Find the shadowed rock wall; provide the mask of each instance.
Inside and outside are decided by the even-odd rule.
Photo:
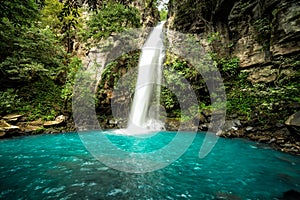
[[[174,0],[169,2],[169,28],[184,32],[200,34],[205,38],[210,38],[214,33],[217,37],[211,44],[211,48],[221,56],[239,57],[241,68],[266,65],[280,56],[288,56],[300,53],[300,2],[296,0],[202,0]]]

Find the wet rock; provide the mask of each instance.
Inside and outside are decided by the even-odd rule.
[[[233,194],[221,192],[218,192],[216,195],[216,199],[219,200],[240,200],[242,199],[238,196]]]
[[[239,128],[241,125],[241,124],[240,120],[236,119],[232,120],[227,120],[223,126],[223,130],[225,131],[232,130],[238,130],[238,126]]]
[[[57,117],[56,118],[54,121],[47,121],[43,123],[43,126],[47,128],[48,127],[56,126],[61,125],[65,122],[66,118],[65,116],[61,115]]]
[[[299,192],[295,190],[290,190],[286,192],[284,192],[282,200],[299,200],[300,198],[300,192]]]
[[[233,114],[229,117],[233,118],[237,118],[239,116],[237,114]]]
[[[178,131],[178,130],[180,126],[180,121],[176,119],[167,118],[165,122],[165,126],[166,130],[173,131]]]
[[[198,128],[199,131],[207,131],[208,129],[208,125],[209,127],[208,123],[203,123],[205,124],[200,124]]]
[[[117,125],[118,123],[118,121],[114,119],[110,119],[108,123],[112,125]]]
[[[0,128],[0,137],[6,136],[4,135],[6,134],[4,129]]]
[[[12,125],[8,127],[4,127],[4,130],[9,131],[7,132],[14,131],[20,130],[19,126],[16,126]]]
[[[226,131],[221,131],[221,130],[216,133],[216,135],[221,137],[228,138],[244,137],[244,131],[240,129],[241,130],[232,130],[234,129]]]
[[[258,140],[259,142],[266,143],[270,141],[270,138],[266,136],[260,136]]]
[[[268,143],[272,143],[277,141],[275,140],[277,139],[273,138],[269,140]]]
[[[47,134],[49,134],[58,133],[59,131],[55,129],[51,128],[48,129],[44,132]]]
[[[289,117],[286,121],[285,124],[290,131],[290,132],[298,135],[299,137],[300,135],[300,111],[297,112]]]

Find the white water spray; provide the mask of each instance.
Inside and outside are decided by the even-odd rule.
[[[163,28],[164,22],[160,22],[152,31],[142,49],[142,53],[139,62],[138,73],[138,77],[134,96],[129,118],[127,130],[135,134],[142,133],[146,131],[160,130],[164,129],[164,125],[159,119],[159,110],[160,88],[162,77],[162,69],[161,69],[164,57],[163,32]],[[157,105],[151,105],[154,101]]]

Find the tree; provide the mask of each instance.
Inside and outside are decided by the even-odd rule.
[[[36,3],[32,0],[25,0],[27,1],[21,0],[2,0],[0,4],[0,24],[5,24],[8,20],[14,26],[18,27],[25,26],[29,26],[32,22],[33,21],[37,19],[38,15],[38,8]]]
[[[0,83],[3,87],[7,87],[19,85],[20,83],[28,82],[42,76],[52,76],[55,70],[63,66],[64,52],[57,43],[55,36],[51,30],[47,28],[43,29],[37,28],[36,25],[39,15],[36,3],[32,0],[24,1],[15,0],[11,1],[4,1],[0,4],[3,10],[1,13],[0,24]]]
[[[124,6],[123,4],[117,3],[109,3],[102,6],[98,11],[93,14],[91,18],[87,23],[88,29],[85,31],[84,36],[85,39],[92,38],[98,41],[109,36],[113,33],[121,32],[127,28],[135,28],[140,27],[140,19],[139,12],[136,8],[128,6]]]
[[[71,53],[73,49],[72,40],[74,38],[73,31],[74,30],[76,29],[76,25],[78,24],[78,18],[80,17],[79,10],[80,5],[79,5],[77,0],[66,0],[64,3],[63,8],[61,12],[58,17],[62,22],[62,33],[66,34],[65,35],[64,39],[65,38],[67,45],[67,50],[70,54]]]
[[[52,31],[56,33],[60,33],[61,32],[62,22],[58,17],[62,11],[64,4],[56,0],[45,0],[45,5],[41,11],[40,10],[41,16],[40,20],[41,22],[39,26],[42,28],[44,28],[49,27]]]

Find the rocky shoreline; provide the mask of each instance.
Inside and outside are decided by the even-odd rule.
[[[0,118],[0,139],[3,138],[10,138],[20,136],[24,136],[40,134],[52,134],[57,133],[74,131],[75,129],[73,124],[70,120],[69,117],[62,115],[57,116],[54,120],[44,120],[40,119],[36,120],[31,120],[26,117],[26,115],[20,114],[9,114]]]
[[[255,123],[247,121],[241,121],[237,119],[227,120],[224,125],[222,131],[218,133],[218,136],[225,138],[243,138],[263,144],[267,145],[274,149],[296,155],[300,155],[300,143],[299,126],[300,112],[297,112],[288,119],[285,124],[280,124],[278,123],[274,126],[256,126]],[[13,138],[19,136],[24,136],[40,134],[54,134],[66,132],[75,132],[76,130],[72,117],[61,115],[56,117],[55,120],[49,121],[37,120],[29,122],[26,116],[18,114],[10,114],[12,115],[7,115],[0,118],[0,139],[7,138]],[[107,129],[124,128],[124,126],[116,121],[108,119],[100,123],[102,127]],[[165,125],[167,130],[172,131],[178,131],[181,122],[177,119],[167,119]],[[198,132],[204,132],[208,130],[209,123],[200,121],[200,125],[198,127]]]

